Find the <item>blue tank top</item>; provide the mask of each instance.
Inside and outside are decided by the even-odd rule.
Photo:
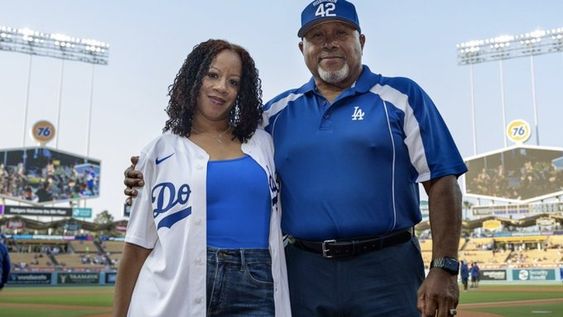
[[[271,207],[271,200],[267,176],[262,167],[249,156],[245,155],[239,158],[219,161],[209,161],[207,171],[207,246],[222,248],[268,248],[269,230]]]

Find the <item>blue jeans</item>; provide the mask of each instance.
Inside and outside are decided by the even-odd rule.
[[[398,317],[420,317],[416,307],[416,293],[424,278],[424,267],[417,239],[413,237],[410,241],[375,251],[352,257],[338,259],[327,259],[318,254],[303,250],[290,244],[286,248],[286,256],[292,312],[292,317],[385,317],[389,316]]]
[[[207,247],[207,316],[252,317],[269,317],[274,316],[273,281],[271,270],[271,258],[268,249],[224,249]]]

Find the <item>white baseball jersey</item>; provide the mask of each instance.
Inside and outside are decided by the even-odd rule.
[[[137,167],[144,175],[145,185],[140,191],[133,203],[125,241],[153,250],[143,265],[134,289],[128,313],[130,317],[206,316],[206,268],[207,262],[206,219],[206,179],[209,156],[204,150],[186,138],[169,133],[162,135],[145,147],[141,153]],[[264,130],[257,130],[253,137],[246,143],[242,144],[242,151],[254,159],[264,170],[268,177],[272,203],[269,238],[269,248],[272,260],[272,272],[274,283],[275,316],[280,317],[291,316],[284,251],[280,226],[281,212],[278,198],[278,187],[275,182],[275,168],[273,160],[273,144],[270,136]]]

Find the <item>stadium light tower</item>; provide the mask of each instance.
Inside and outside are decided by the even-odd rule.
[[[457,53],[458,65],[470,65],[470,76],[472,112],[474,115],[473,76],[473,64],[497,61],[499,62],[499,69],[501,89],[501,101],[503,121],[503,139],[506,148],[506,136],[504,136],[504,130],[506,126],[506,121],[504,95],[503,60],[525,57],[530,57],[530,66],[532,97],[532,101],[534,117],[536,144],[540,145],[536,96],[534,65],[534,56],[539,55],[555,53],[563,53],[563,28],[558,28],[547,30],[538,30],[514,36],[512,35],[505,35],[483,40],[475,40],[457,44]],[[475,117],[473,114],[473,132],[474,152],[476,152],[475,123]]]
[[[59,131],[62,95],[62,90],[64,74],[64,61],[67,60],[93,64],[92,73],[92,79],[90,96],[89,115],[90,117],[92,112],[93,98],[94,65],[107,65],[109,58],[109,44],[97,40],[72,37],[64,34],[56,33],[45,33],[36,31],[26,28],[19,29],[4,26],[0,26],[0,50],[26,54],[30,56],[28,70],[26,98],[24,117],[24,131],[22,145],[25,147],[29,102],[29,95],[31,79],[33,55],[56,58],[61,60],[61,72],[58,102],[58,114],[56,126],[56,131]],[[87,151],[89,153],[91,121],[89,116],[88,123],[88,130]],[[58,148],[58,132],[57,134],[56,148]]]
[[[65,60],[70,60],[95,64],[107,65],[109,57],[109,45],[103,42],[91,39],[84,39],[72,37],[64,34],[56,33],[51,34],[34,31],[27,28],[19,29],[4,26],[0,26],[0,50],[11,51],[33,55],[52,57]]]

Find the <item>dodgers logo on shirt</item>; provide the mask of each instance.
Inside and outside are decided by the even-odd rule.
[[[355,106],[354,108],[354,112],[352,115],[352,120],[356,121],[357,120],[364,120],[364,117],[365,113],[359,106]]]
[[[184,205],[188,202],[191,192],[189,185],[184,184],[179,187],[177,191],[175,185],[169,182],[165,182],[155,185],[152,190],[153,216],[155,219],[160,215],[168,212],[177,205]],[[191,206],[164,216],[158,223],[157,230],[164,226],[170,228],[177,222],[187,217],[191,214]]]

